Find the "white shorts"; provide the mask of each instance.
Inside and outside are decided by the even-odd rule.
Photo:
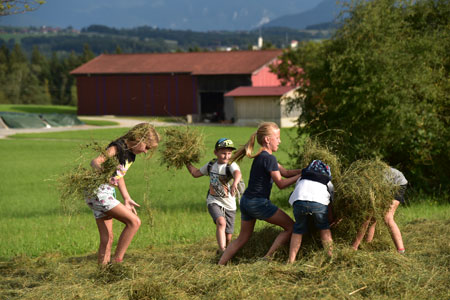
[[[112,209],[120,203],[115,197],[115,188],[107,184],[102,184],[98,189],[95,197],[89,197],[85,199],[86,203],[92,210],[96,219],[102,218],[108,216],[104,213]]]

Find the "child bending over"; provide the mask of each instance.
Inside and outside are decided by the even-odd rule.
[[[113,241],[113,224],[112,220],[116,219],[125,224],[125,227],[120,235],[114,256],[113,262],[122,262],[125,253],[135,234],[140,227],[141,221],[137,215],[135,207],[140,207],[130,196],[127,189],[124,178],[127,171],[135,160],[136,155],[144,153],[157,147],[160,139],[154,127],[147,123],[141,123],[132,128],[128,133],[110,143],[107,147],[106,156],[102,154],[91,161],[91,166],[100,172],[102,171],[102,164],[106,161],[107,157],[115,157],[120,161],[114,176],[110,179],[109,183],[102,184],[97,189],[94,197],[87,197],[86,202],[93,212],[95,217],[100,237],[100,244],[98,254],[98,263],[102,265],[110,263],[111,257],[111,249]],[[124,200],[124,205],[116,199],[115,188],[117,186]]]
[[[303,234],[308,233],[308,219],[312,218],[317,229],[319,229],[323,246],[331,257],[332,252],[332,237],[330,229],[330,225],[328,220],[329,210],[329,205],[333,198],[334,188],[331,179],[330,167],[319,160],[313,160],[308,167],[302,170],[301,177],[297,182],[294,192],[290,196],[289,202],[293,207],[295,222],[290,244],[288,263],[293,263],[296,259],[297,254],[300,248]]]

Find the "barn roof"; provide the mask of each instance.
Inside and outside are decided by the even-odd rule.
[[[71,72],[72,75],[93,74],[131,74],[178,73],[186,73],[194,75],[214,75],[237,74],[251,74],[268,64],[282,54],[282,50],[267,50],[265,51],[241,51],[219,52],[199,52],[177,53],[126,54],[103,54],[82,65]]]
[[[273,87],[257,86],[258,87],[250,86],[241,86],[229,92],[224,95],[225,97],[254,96],[281,96],[292,90],[296,89],[296,87],[288,86],[277,86]]]

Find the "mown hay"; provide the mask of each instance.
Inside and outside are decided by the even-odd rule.
[[[286,264],[287,254],[278,255],[271,263],[260,259],[271,244],[253,254],[251,239],[227,266],[217,266],[220,256],[216,254],[217,244],[214,235],[191,244],[171,244],[166,246],[128,250],[124,263],[99,270],[96,264],[96,255],[92,253],[81,256],[63,256],[59,254],[49,254],[34,258],[23,256],[18,256],[0,261],[0,299],[84,299],[178,299],[182,300],[223,299],[371,299],[448,299],[448,279],[450,275],[449,263],[450,243],[446,242],[450,234],[450,223],[446,220],[419,220],[402,224],[407,250],[406,255],[400,255],[395,251],[353,251],[347,247],[341,248],[337,246],[332,259],[328,258],[320,246],[302,245],[297,261],[291,265]],[[261,236],[252,236],[255,245],[261,241]],[[272,241],[277,232],[269,234]]]
[[[301,153],[295,158],[296,164],[299,168],[304,168],[308,166],[311,161],[318,159],[322,161],[330,166],[331,172],[333,179],[333,183],[339,181],[341,176],[341,165],[339,157],[326,145],[321,144],[317,141],[313,139],[307,139],[298,152]]]
[[[106,147],[95,142],[82,146],[80,157],[78,159],[78,165],[71,170],[61,175],[57,179],[57,187],[59,191],[60,201],[61,207],[64,214],[71,215],[78,212],[84,199],[87,197],[93,197],[98,187],[102,184],[108,183],[110,178],[113,176],[119,163],[116,157],[108,157],[106,154]],[[102,171],[100,172],[88,166],[91,159],[100,154],[99,153],[103,154],[103,156],[107,158],[102,165]]]
[[[363,223],[370,218],[382,221],[391,204],[395,194],[398,189],[393,183],[386,179],[386,175],[389,170],[389,166],[380,160],[377,159],[373,160],[359,160],[352,163],[343,173],[340,180],[335,184],[335,199],[333,203],[333,209],[336,219],[343,219],[335,229],[337,235],[348,240],[353,239]]]
[[[187,163],[198,163],[204,154],[205,151],[203,134],[196,129],[194,129],[188,126],[182,127],[173,127],[165,130],[165,136],[163,144],[161,148],[161,160],[160,158],[161,165],[165,165],[168,169],[171,168],[180,169]]]
[[[336,226],[332,227],[333,237],[335,239],[349,243],[355,238],[356,234],[364,222],[370,218],[382,222],[385,214],[388,210],[396,193],[398,188],[386,179],[386,174],[390,167],[379,159],[365,160],[359,160],[352,163],[348,168],[344,169],[341,163],[341,158],[336,154],[332,152],[328,146],[320,143],[316,140],[308,138],[300,147],[295,158],[295,164],[301,168],[306,167],[312,160],[319,159],[331,166],[332,180],[335,189],[334,200],[332,204],[332,208],[335,220],[341,220]],[[387,231],[381,223],[377,228],[378,240],[388,240]]]

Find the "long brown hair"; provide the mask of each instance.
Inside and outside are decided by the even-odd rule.
[[[279,128],[277,124],[273,122],[262,122],[258,127],[257,132],[253,133],[247,143],[243,146],[238,149],[232,156],[231,161],[240,161],[246,156],[250,158],[253,158],[257,156],[263,151],[261,147],[258,152],[253,156],[252,153],[254,148],[255,140],[257,141],[260,146],[263,146],[264,138],[271,135],[273,130],[278,130]]]

